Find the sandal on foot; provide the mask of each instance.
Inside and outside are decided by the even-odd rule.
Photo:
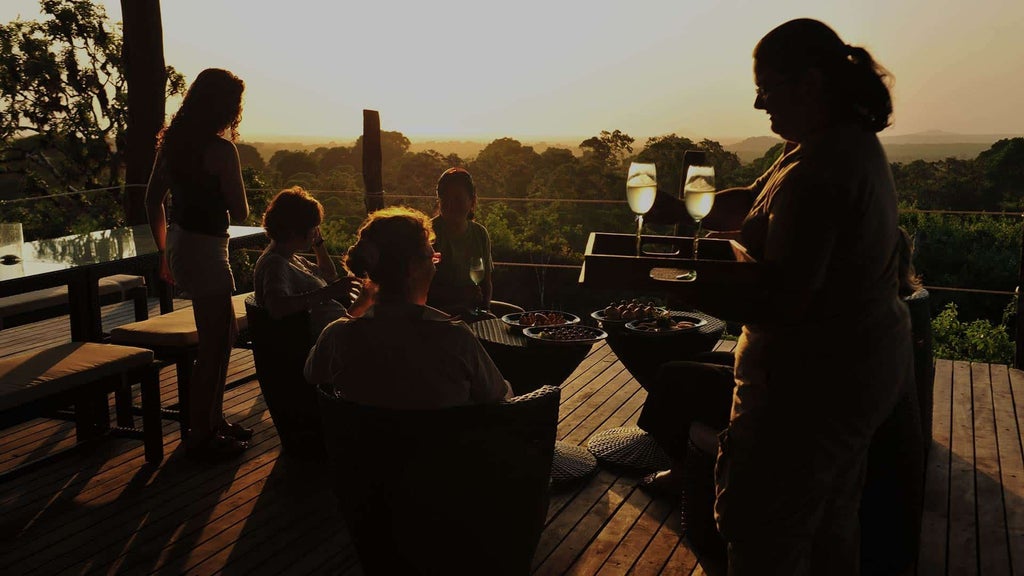
[[[216,463],[226,461],[237,457],[248,448],[248,443],[216,434],[208,439],[195,446],[186,448],[186,456],[194,460],[209,463]]]
[[[244,442],[248,442],[253,438],[254,432],[252,428],[248,428],[236,423],[228,423],[225,421],[221,426],[218,432],[221,436]]]
[[[660,471],[649,474],[641,479],[638,483],[638,487],[648,493],[656,496],[677,497],[682,491],[682,484],[678,479],[674,478],[674,474],[668,471]]]

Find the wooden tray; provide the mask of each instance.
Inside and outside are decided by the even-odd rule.
[[[764,268],[747,254],[743,246],[733,240],[713,239],[700,239],[698,245],[698,260],[692,258],[693,237],[642,235],[641,256],[636,256],[636,235],[593,232],[589,238],[579,279],[580,283],[589,287],[611,289],[631,289],[639,291],[668,292],[696,308],[715,314],[724,308],[727,312],[737,301],[761,290]],[[679,278],[690,271],[697,271],[696,279]],[[727,313],[722,317],[735,317]]]

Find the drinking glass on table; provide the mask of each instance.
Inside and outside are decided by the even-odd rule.
[[[656,167],[654,163],[631,162],[627,176],[626,188],[627,200],[631,210],[636,215],[637,225],[637,256],[640,255],[641,236],[643,223],[643,215],[647,213],[654,204],[657,188]]]
[[[469,259],[469,274],[472,281],[478,288],[485,278],[485,270],[483,258],[479,257]],[[478,303],[473,313],[480,314],[487,311],[483,310]]]
[[[688,212],[698,225],[693,240],[693,260],[698,260],[698,244],[701,231],[701,221],[709,214],[713,207],[715,198],[715,178],[714,167],[709,165],[690,165],[685,176],[683,192],[685,205]],[[696,270],[690,270],[676,279],[694,280],[697,276]]]

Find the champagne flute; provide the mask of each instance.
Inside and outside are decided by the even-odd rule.
[[[474,257],[469,260],[469,274],[471,280],[478,288],[485,278],[485,270],[483,258],[479,257]],[[479,314],[484,312],[478,304],[473,312]]]
[[[688,167],[685,177],[683,193],[685,205],[688,212],[698,225],[693,240],[693,260],[698,260],[698,245],[701,229],[702,220],[709,214],[713,207],[715,198],[715,175],[713,166],[696,164]],[[691,270],[677,278],[694,281],[697,276],[696,270]]]
[[[631,210],[636,215],[637,225],[637,256],[640,256],[641,237],[643,222],[643,215],[647,213],[654,204],[657,188],[656,167],[654,163],[648,163],[632,162],[629,168],[626,185],[627,200]]]

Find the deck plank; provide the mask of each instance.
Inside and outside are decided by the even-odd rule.
[[[592,504],[565,535],[555,548],[536,568],[534,573],[541,576],[573,573],[569,569],[578,558],[586,551],[597,534],[615,514],[635,487],[635,482],[631,479],[618,477],[606,490],[602,491]]]
[[[1012,511],[1024,507],[1024,460],[1022,456],[1020,434],[1015,417],[1009,370],[1005,365],[991,365],[992,394],[999,455],[1000,476],[1005,516],[1004,528],[1009,558],[1009,574],[1024,575],[1024,557],[1020,557],[1024,550],[1018,541],[1015,551],[1013,533],[1010,522],[1013,518]]]
[[[933,419],[932,440],[928,448],[921,536],[918,561],[918,574],[922,576],[946,575],[949,516],[950,452],[952,427],[952,389],[953,363],[947,360],[936,360],[933,399]]]
[[[661,526],[667,519],[670,513],[678,513],[678,508],[674,506],[666,499],[652,499],[631,529],[627,532],[618,545],[612,552],[597,573],[597,576],[623,576],[631,569],[651,542]]]
[[[651,502],[651,496],[640,490],[635,489],[630,492],[625,501],[615,512],[589,545],[586,554],[578,557],[565,573],[579,575],[592,575],[598,573],[613,552],[620,544]]]
[[[1002,496],[1002,487],[990,370],[989,364],[971,363],[971,375],[973,392],[975,448],[975,471],[977,510],[979,569],[981,574],[1010,574],[1010,561],[1006,537],[1005,517]]]
[[[281,457],[280,444],[256,382],[249,381],[226,393],[225,410],[258,431],[252,447],[236,463],[200,467],[182,458],[176,422],[164,421],[165,461],[147,471],[140,442],[111,438],[0,485],[0,564],[8,574],[95,573],[352,574],[363,574],[324,475]],[[1024,574],[1024,372],[1003,366],[936,360],[933,441],[929,447],[919,574]],[[601,470],[588,481],[554,493],[533,566],[536,574],[596,574],[607,576],[668,574],[701,575],[705,572],[680,536],[678,502],[653,498],[635,488],[636,476],[619,471]],[[647,395],[603,342],[595,346],[563,385],[558,437],[578,445],[596,432],[634,423]],[[63,421],[39,419],[0,433],[0,471],[73,442],[73,425]],[[0,357],[70,340],[66,317],[0,331]],[[231,379],[242,379],[255,373],[250,351],[235,350],[231,360]],[[104,308],[105,328],[134,320],[129,302]],[[161,397],[166,404],[176,400],[176,373],[170,366],[161,373]],[[720,341],[715,349],[732,351],[735,341]]]
[[[681,531],[681,521],[678,508],[674,508],[672,512],[663,522],[648,545],[627,574],[631,576],[652,576],[660,574],[679,543]]]
[[[948,559],[948,572],[960,576],[969,576],[977,574],[978,566],[976,524],[974,460],[974,442],[971,371],[969,363],[958,361],[953,363],[953,386],[952,433],[950,475],[950,497]]]

